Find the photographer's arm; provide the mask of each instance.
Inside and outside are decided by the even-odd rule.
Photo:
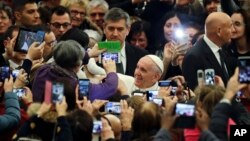
[[[0,133],[9,129],[11,129],[17,126],[18,125],[21,118],[20,112],[20,108],[17,96],[16,94],[12,92],[13,88],[13,80],[12,75],[9,80],[7,79],[5,79],[4,85],[5,95],[4,93],[5,105],[5,114],[0,116]]]

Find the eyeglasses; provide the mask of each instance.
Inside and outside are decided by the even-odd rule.
[[[73,16],[75,16],[79,14],[80,14],[81,18],[82,17],[86,16],[85,12],[80,12],[76,10],[72,10],[70,11]]]
[[[60,27],[61,29],[61,25],[64,29],[67,28],[72,24],[68,23],[62,23],[62,24],[55,22],[56,23],[51,23],[52,27],[53,25],[54,27],[59,29]]]
[[[90,16],[92,17],[96,17],[98,14],[100,18],[101,17],[102,17],[106,14],[104,13],[91,13]]]

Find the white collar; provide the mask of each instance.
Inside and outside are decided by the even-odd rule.
[[[125,46],[125,42],[122,47],[120,53],[122,54],[120,55],[126,58]]]
[[[137,87],[137,86],[134,85],[133,91],[138,90],[145,92],[151,90],[159,90],[160,87],[158,85],[158,80],[153,86],[146,88],[142,89]]]
[[[216,52],[217,54],[220,48],[219,46],[218,46],[214,43],[213,43],[205,34],[203,38],[204,40],[215,55]]]
[[[19,67],[23,64],[23,60],[21,63],[21,65],[18,64],[11,60],[7,60],[9,61],[10,68],[14,69],[13,70]]]

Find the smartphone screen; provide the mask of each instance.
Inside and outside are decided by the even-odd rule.
[[[121,63],[120,58],[120,53],[119,52],[113,53],[109,52],[106,52],[102,53],[99,57],[99,63],[102,63],[102,60],[114,60],[116,64],[117,63]]]
[[[95,120],[97,121],[93,121],[93,128],[92,132],[93,134],[97,134],[101,133],[102,129],[102,124],[101,120]]]
[[[0,73],[1,77],[1,81],[4,81],[5,79],[10,77],[10,68],[8,66],[4,66],[0,68],[1,75]]]
[[[163,106],[163,99],[161,98],[153,98],[152,102],[153,102],[160,106]]]
[[[175,111],[176,115],[180,116],[191,117],[195,116],[195,106],[190,104],[178,103],[177,102]]]
[[[53,82],[52,85],[52,101],[53,103],[62,102],[62,101],[64,94],[64,87],[63,83]]]
[[[176,92],[178,87],[172,87],[172,89],[170,93],[171,96],[176,96]]]
[[[147,99],[148,101],[152,101],[154,99],[152,98],[157,98],[158,94],[158,90],[151,90],[147,91]]]
[[[159,81],[158,84],[159,87],[166,87],[170,86],[171,82],[170,80],[166,80],[162,81]]]
[[[195,105],[182,103],[177,103],[175,109],[175,113],[177,116],[176,120],[174,124],[174,127],[177,128],[194,128],[195,126],[196,121],[195,120]]]
[[[114,114],[119,115],[121,111],[120,104],[119,102],[108,102],[105,106],[105,112]]]
[[[239,57],[238,61],[239,63],[238,62],[239,66],[239,74],[238,78],[240,83],[250,83],[250,57],[248,56],[243,56],[245,57],[241,56],[243,57]]]
[[[19,73],[20,70],[16,70],[16,69],[12,71],[12,75],[14,79],[18,77]]]
[[[79,97],[77,98],[82,99],[84,98],[82,97],[88,97],[89,92],[89,88],[90,80],[88,79],[79,79],[78,83],[79,81]]]
[[[28,50],[30,46],[33,42],[37,42],[42,43],[44,39],[45,33],[44,31],[33,31],[28,29],[20,28],[18,35],[16,45],[15,43],[14,51],[21,52],[26,52],[24,53],[28,52]]]
[[[214,85],[215,81],[214,78],[215,80],[214,76],[215,78],[215,73],[213,69],[206,69],[205,72],[205,84],[208,85]]]
[[[26,92],[24,88],[20,88],[16,89],[13,89],[13,93],[16,93],[17,96],[21,98],[23,96],[27,93]]]

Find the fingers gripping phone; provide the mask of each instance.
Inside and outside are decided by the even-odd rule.
[[[29,29],[21,28],[20,28],[17,38],[16,43],[14,49],[14,51],[27,53],[30,46],[33,42],[37,42],[42,43],[44,39],[45,33],[44,31],[33,31]]]

